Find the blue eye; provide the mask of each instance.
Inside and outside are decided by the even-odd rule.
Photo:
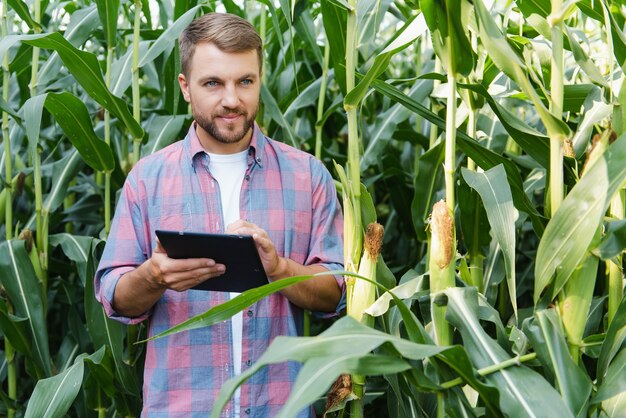
[[[209,80],[211,81],[208,81],[204,84],[208,87],[214,87],[218,85],[218,82],[213,80]]]
[[[250,79],[245,79],[241,81],[241,84],[245,86],[251,85],[254,82]]]

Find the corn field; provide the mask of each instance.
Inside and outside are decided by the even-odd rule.
[[[316,155],[334,175],[343,205],[347,315],[333,320],[312,319],[307,337],[278,337],[260,359],[222,387],[211,417],[217,417],[237,386],[267,364],[292,360],[304,364],[280,417],[291,417],[309,404],[328,417],[626,417],[626,305],[624,294],[626,147],[626,4],[623,0],[457,0],[264,0],[195,2],[190,0],[1,0],[2,123],[0,206],[0,417],[138,417],[141,409],[144,325],[126,326],[108,319],[94,297],[93,278],[121,185],[135,161],[183,138],[192,120],[176,79],[180,71],[177,37],[195,16],[212,11],[230,12],[250,20],[264,40],[264,70],[258,124],[269,136]],[[294,277],[249,292],[163,334],[220,322],[269,294],[309,277]]]

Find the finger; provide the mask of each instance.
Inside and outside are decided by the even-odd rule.
[[[169,259],[167,262],[163,263],[161,270],[165,273],[173,274],[181,272],[182,273],[191,272],[195,270],[200,269],[212,268],[216,266],[216,262],[212,259],[206,258],[191,258],[189,259]]]
[[[181,291],[191,288],[205,281],[222,275],[225,271],[225,266],[221,264],[216,264],[215,266],[196,269],[190,271],[178,272],[169,274],[164,278],[166,282],[165,285],[172,290]]]

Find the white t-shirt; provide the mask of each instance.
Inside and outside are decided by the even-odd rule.
[[[212,176],[218,181],[223,217],[223,223],[225,227],[239,219],[240,219],[239,204],[241,187],[247,167],[248,154],[248,150],[233,154],[216,154],[208,153],[209,157],[209,169]],[[232,336],[233,364],[235,376],[241,373],[242,353],[242,313],[240,312],[232,317]],[[237,388],[234,399],[235,404],[234,408],[235,416],[240,417],[240,388]],[[230,292],[231,299],[240,293]]]

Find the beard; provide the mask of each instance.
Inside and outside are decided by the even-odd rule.
[[[197,124],[206,132],[217,141],[224,144],[231,144],[239,142],[243,139],[253,126],[256,116],[256,108],[250,116],[242,109],[224,109],[224,111],[215,114],[211,117],[208,117],[204,114],[198,114],[192,111],[192,114]],[[226,114],[237,114],[243,116],[243,124],[239,127],[239,121],[234,124],[228,124],[224,127],[220,127],[214,122],[215,118]]]

